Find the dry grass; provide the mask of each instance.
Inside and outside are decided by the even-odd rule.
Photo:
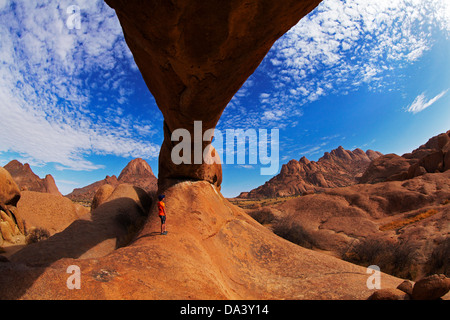
[[[435,209],[430,209],[429,211],[423,212],[419,214],[401,219],[395,220],[379,227],[380,231],[384,231],[395,230],[401,228],[405,226],[419,221],[429,217],[439,212]]]
[[[300,195],[295,196],[279,197],[274,198],[254,199],[228,199],[231,203],[243,209],[260,209],[258,208],[274,205],[279,204],[294,198],[300,197]]]

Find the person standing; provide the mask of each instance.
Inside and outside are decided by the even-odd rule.
[[[167,235],[166,224],[166,210],[164,201],[165,195],[159,195],[158,198],[159,199],[158,204],[158,208],[159,216],[161,220],[161,235]]]

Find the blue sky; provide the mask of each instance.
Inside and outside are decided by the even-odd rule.
[[[282,164],[302,156],[315,160],[340,145],[347,149],[371,149],[386,153],[402,154],[416,148],[432,136],[450,129],[450,3],[446,0],[355,0],[349,1],[325,0],[309,15],[277,41],[260,66],[229,103],[218,125],[218,129],[279,129],[280,169]],[[162,124],[163,118],[143,80],[127,46],[114,11],[100,0],[64,0],[58,1],[0,0],[0,113],[2,117],[0,135],[0,166],[14,159],[29,163],[38,175],[52,174],[63,195],[112,174],[117,175],[130,160],[137,157],[146,159],[157,175],[159,148],[163,139]],[[222,194],[231,197],[259,186],[272,177],[259,174],[261,164],[223,165]],[[81,11],[81,29],[68,29],[66,22],[70,15],[66,9],[71,5],[77,5]]]

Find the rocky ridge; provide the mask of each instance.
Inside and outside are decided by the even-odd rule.
[[[369,150],[365,152],[359,148],[352,151],[346,150],[341,146],[336,149],[326,153],[317,161],[310,161],[304,156],[298,161],[294,159],[283,165],[279,174],[274,177],[261,186],[247,193],[243,193],[238,197],[247,198],[266,198],[290,196],[313,192],[326,188],[343,187],[358,183],[358,179],[365,171],[371,162],[383,154],[375,151]]]
[[[32,191],[39,192],[48,193],[62,196],[57,187],[54,179],[52,175],[48,174],[42,179],[34,173],[28,163],[23,164],[17,160],[13,160],[3,167],[11,174],[11,175],[19,187],[21,191]]]
[[[384,251],[397,250],[395,254],[403,254],[404,264],[408,260],[408,265],[396,270],[413,279],[427,274],[434,268],[439,272],[448,276],[449,272],[448,250],[450,246],[450,172],[445,161],[447,156],[450,138],[448,132],[431,138],[423,145],[413,151],[402,156],[392,155],[381,156],[373,160],[362,177],[369,183],[357,183],[349,186],[336,188],[324,188],[317,192],[294,198],[287,198],[283,201],[273,201],[262,207],[257,207],[247,210],[250,214],[280,235],[303,245],[356,261],[362,257],[350,257],[359,245],[384,246]]]
[[[69,194],[65,196],[73,201],[75,201],[91,203],[97,191],[104,185],[109,185],[113,188],[117,187],[119,184],[126,183],[139,187],[150,193],[156,192],[157,188],[157,180],[149,164],[144,160],[140,158],[137,158],[130,161],[127,165],[121,172],[118,178],[114,175],[110,176],[106,176],[104,180],[97,181],[89,185],[82,188],[76,188]]]
[[[360,179],[359,183],[375,183],[383,181],[401,181],[405,180],[428,173],[434,173],[443,172],[450,169],[450,130],[445,133],[442,133],[429,139],[426,143],[409,153],[399,156],[395,154],[389,154],[379,157],[370,164]]]
[[[326,188],[344,187],[359,183],[363,184],[367,183],[371,184],[388,181],[404,181],[428,173],[434,173],[443,172],[450,169],[450,130],[430,138],[427,142],[411,152],[403,155],[389,154],[384,155],[380,152],[369,150],[365,152],[360,149],[356,149],[352,151],[346,150],[341,146],[331,152],[327,152],[316,162],[303,157],[298,161],[294,159],[283,165],[279,174],[268,181],[263,185],[248,192],[241,193],[237,198],[271,198],[305,194],[320,191]]]

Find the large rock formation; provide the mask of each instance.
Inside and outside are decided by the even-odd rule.
[[[73,202],[67,198],[52,194],[30,191],[22,191],[20,200],[17,205],[17,209],[18,209],[28,232],[34,228],[42,228],[48,231],[50,235],[63,231],[68,226],[75,220],[89,212],[89,209]]]
[[[128,243],[143,222],[148,213],[152,202],[145,190],[126,184],[119,184],[107,199],[108,201],[89,213],[85,214],[71,222],[64,230],[55,234],[47,240],[29,245],[10,257],[10,261],[36,265],[43,265],[64,258],[76,258],[83,259],[103,256]]]
[[[13,160],[3,167],[11,173],[11,175],[21,190],[48,193],[61,196],[61,194],[58,189],[55,182],[54,178],[49,173],[43,180],[33,172],[28,163],[23,164],[17,160]]]
[[[123,29],[125,38],[137,64],[164,117],[164,141],[160,151],[159,166],[159,185],[163,187],[173,180],[205,180],[219,187],[222,181],[221,164],[194,164],[194,146],[192,146],[190,164],[175,164],[171,158],[172,150],[176,142],[171,141],[172,133],[181,127],[191,133],[191,139],[201,143],[203,150],[211,142],[198,137],[193,136],[194,121],[202,121],[202,132],[214,128],[229,101],[258,66],[275,41],[320,3],[320,0],[280,0],[276,1],[254,0],[244,1],[200,0],[146,1],[105,0],[116,12]]]
[[[294,159],[283,165],[279,174],[268,181],[263,185],[247,193],[243,193],[238,197],[245,198],[268,198],[282,196],[298,195],[307,192],[312,192],[327,188],[348,186],[357,183],[359,178],[373,160],[376,159],[383,154],[370,150],[365,152],[360,149],[356,149],[352,151],[346,150],[341,146],[336,149],[326,153],[317,162],[313,161],[309,161],[305,156],[298,161]]]
[[[13,242],[16,235],[24,234],[25,232],[22,219],[17,209],[17,204],[20,199],[21,195],[19,188],[8,171],[2,167],[0,167],[0,245],[2,245],[4,241]]]
[[[87,219],[46,240],[33,245],[11,257],[11,263],[0,263],[0,289],[0,299],[199,299],[366,299],[373,293],[366,286],[368,276],[366,269],[323,254],[302,248],[276,236],[227,200],[209,182],[182,182],[166,190],[168,236],[160,236],[160,225],[156,205],[152,206],[148,221],[130,245],[114,250],[117,234],[123,234],[123,219],[109,220],[121,212],[117,201],[125,199],[122,194],[117,200],[109,200],[92,212],[92,219]],[[72,265],[79,266],[81,273],[81,288],[77,290],[67,290],[66,283],[69,276],[66,269]],[[382,273],[383,286],[396,288],[403,280]],[[116,233],[103,230],[106,226],[117,228]]]
[[[109,176],[108,174],[105,179],[97,181],[87,186],[80,188],[76,188],[69,194],[65,196],[73,201],[90,203],[94,197],[96,193],[102,186],[106,185],[110,185],[114,188],[118,186],[119,182],[115,175]]]
[[[82,188],[76,188],[69,194],[65,196],[74,201],[85,202],[91,202],[99,189],[106,185],[111,186],[113,190],[120,184],[126,183],[140,188],[151,194],[157,191],[157,179],[148,163],[144,159],[138,158],[130,161],[127,165],[121,172],[118,178],[114,175],[110,176],[106,176],[104,180],[97,181],[89,185]]]
[[[360,183],[375,183],[385,181],[401,181],[428,173],[443,172],[450,169],[450,130],[445,133],[440,134],[431,138],[423,145],[409,153],[400,156],[393,154],[387,154],[373,161],[364,173],[360,180]]]
[[[149,164],[144,160],[139,158],[131,160],[127,165],[121,172],[118,178],[118,183],[127,183],[140,188],[150,193],[157,191],[157,179],[152,170]]]

